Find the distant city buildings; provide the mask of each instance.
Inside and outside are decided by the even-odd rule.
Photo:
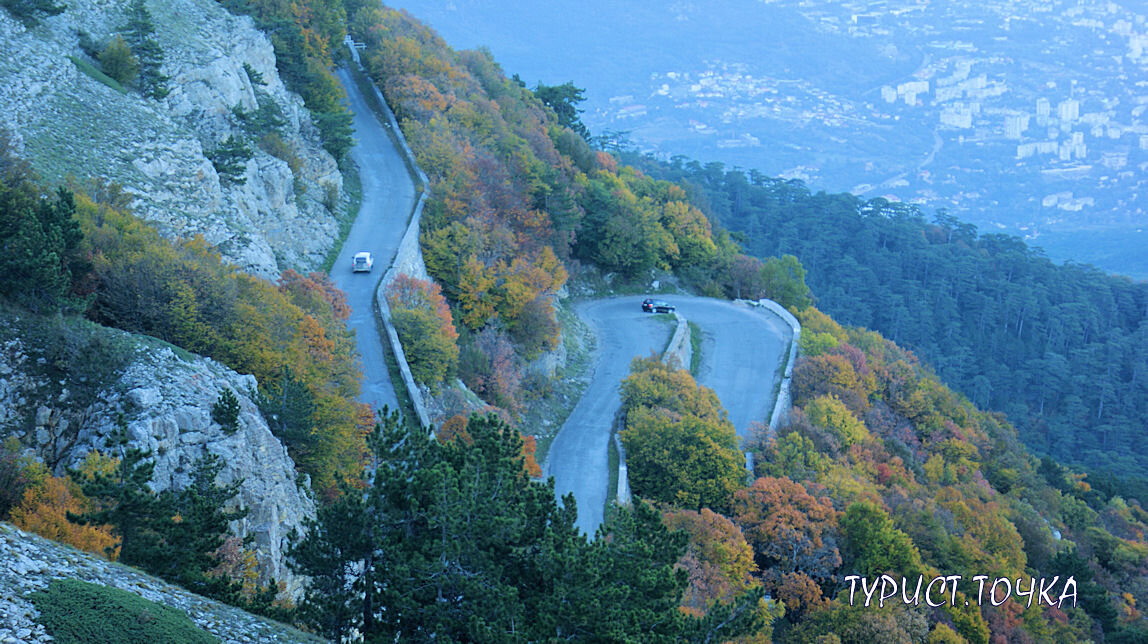
[[[1006,138],[1016,140],[1020,140],[1029,126],[1030,116],[1026,113],[1020,113],[1006,116],[1004,128]]]
[[[1079,117],[1080,111],[1080,102],[1074,99],[1068,99],[1059,103],[1057,107],[1057,115],[1063,125],[1070,125],[1076,121]]]
[[[771,0],[807,16],[818,31],[856,37],[897,66],[896,80],[864,88],[838,73],[793,73],[801,64],[709,59],[693,68],[652,73],[647,94],[612,97],[606,116],[621,129],[646,128],[654,146],[669,145],[673,126],[699,149],[721,149],[736,164],[753,164],[752,150],[761,148],[781,176],[811,180],[830,177],[868,197],[892,191],[906,202],[1031,214],[1036,226],[1044,208],[1058,212],[1088,210],[1090,217],[1143,212],[1137,196],[1148,188],[1148,11],[1096,0],[988,0],[973,7],[937,0]],[[1055,185],[1046,195],[1006,189],[1011,177],[1024,178],[1025,186]]]

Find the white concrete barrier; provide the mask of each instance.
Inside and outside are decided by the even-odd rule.
[[[429,194],[429,180],[418,166],[393,113],[387,104],[381,92],[370,78],[366,76],[360,64],[357,69],[351,69],[352,74],[364,74],[364,80],[374,93],[386,119],[384,128],[402,155],[419,195],[414,205],[405,231],[391,265],[380,281],[376,291],[375,301],[378,318],[382,323],[399,368],[400,374],[420,424],[425,429],[429,429],[431,424],[421,390],[413,377],[397,332],[393,325],[389,308],[385,296],[386,287],[401,273],[424,280],[429,280],[419,243],[419,229],[422,212]],[[354,58],[358,64],[357,50],[351,47]]]
[[[777,427],[788,419],[788,412],[791,406],[790,391],[790,384],[794,365],[798,351],[801,329],[799,321],[787,310],[776,302],[766,299],[762,299],[756,302],[758,306],[776,315],[789,325],[792,333],[788,355],[783,371],[783,376],[769,424],[771,430],[776,431]]]
[[[663,361],[668,364],[672,364],[671,360],[677,360],[677,367],[690,371],[692,363],[692,354],[691,335],[687,319],[679,314],[675,314],[677,319],[676,328],[662,356]]]

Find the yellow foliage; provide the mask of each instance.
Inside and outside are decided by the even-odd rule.
[[[811,306],[799,311],[798,316],[802,326],[802,334],[809,333],[825,333],[830,335],[840,343],[848,343],[848,333],[843,327],[827,315]]]
[[[22,529],[38,534],[46,538],[115,560],[118,555],[118,538],[112,535],[109,526],[85,526],[69,522],[66,515],[70,512],[74,514],[95,510],[94,503],[83,495],[78,486],[69,479],[51,476],[43,471],[44,476],[35,484],[26,489],[20,504],[11,511],[11,521]],[[93,463],[89,471],[102,470],[106,463],[97,458],[94,462],[91,457],[84,464]]]
[[[943,457],[939,454],[932,454],[922,467],[929,482],[936,484],[945,483],[945,462]]]
[[[810,422],[833,433],[841,442],[843,446],[853,445],[869,439],[870,435],[863,422],[859,419],[835,395],[823,395],[817,397],[805,406],[804,411]]]
[[[943,623],[937,623],[929,634],[926,640],[926,644],[967,644],[967,640],[958,634],[951,628]]]
[[[485,267],[479,262],[475,256],[471,255],[464,263],[459,273],[458,290],[458,302],[462,311],[461,320],[463,324],[472,329],[481,328],[493,315],[495,311],[495,296],[491,292],[494,285],[494,279],[487,275]]]
[[[102,475],[108,477],[115,475],[119,465],[119,459],[114,457],[105,455],[98,451],[93,451],[88,453],[78,470],[86,479],[92,479],[97,475]]]
[[[278,285],[242,272],[221,260],[219,253],[200,236],[178,244],[170,242],[131,215],[77,194],[77,218],[84,233],[84,248],[92,257],[95,298],[90,314],[97,322],[134,332],[145,333],[215,359],[240,372],[253,374],[262,385],[279,381],[287,365],[316,401],[311,431],[298,431],[301,443],[288,447],[301,467],[311,475],[314,487],[327,491],[336,489],[335,480],[342,476],[354,476],[361,464],[364,448],[356,403],[361,377],[354,365],[354,341],[344,322],[348,312],[345,301],[326,276],[315,273],[305,276],[288,270]]]

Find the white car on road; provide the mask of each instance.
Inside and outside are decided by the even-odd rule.
[[[370,272],[373,265],[373,255],[369,252],[364,251],[354,255],[352,259],[352,272]]]

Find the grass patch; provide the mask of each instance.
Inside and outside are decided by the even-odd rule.
[[[183,348],[161,339],[150,336],[139,334],[133,336],[137,343],[138,347],[151,353],[151,349],[161,349],[166,348],[171,349],[175,356],[185,363],[192,363],[201,358]]]
[[[786,350],[782,356],[780,363],[776,371],[776,376],[773,383],[772,394],[771,419],[772,417],[772,409],[776,407],[781,387],[785,377],[785,368],[788,363],[790,355],[795,349],[796,343],[791,341],[787,346]],[[776,433],[776,428],[771,429]]]
[[[121,93],[127,94],[127,90],[116,80],[108,76],[98,69],[86,61],[75,56],[68,55],[68,57],[80,71],[97,81]]]
[[[619,481],[619,473],[620,455],[614,437],[624,429],[624,414],[620,409],[616,414],[613,422],[611,436],[608,442],[608,488],[603,515],[603,524],[609,523],[619,508],[617,497]],[[633,491],[631,487],[631,496]]]
[[[700,326],[696,323],[692,321],[688,321],[690,333],[691,355],[691,366],[690,371],[692,375],[696,376],[699,372],[702,359],[702,331]]]
[[[131,592],[72,579],[56,579],[51,582],[46,590],[31,594],[30,599],[40,613],[38,621],[56,641],[66,644],[153,644],[157,642],[177,642],[193,644],[220,642],[217,638],[195,625],[186,614],[175,609],[145,599]]]
[[[60,401],[65,409],[80,411],[92,405],[101,391],[116,382],[135,357],[137,350],[137,337],[121,331],[104,327],[76,315],[37,315],[9,304],[0,304],[0,340],[19,339],[28,358],[24,367],[28,373],[44,383],[47,390],[41,390],[38,395]],[[66,402],[58,397],[66,390],[68,394]]]
[[[677,320],[676,314],[672,313],[655,313],[650,316],[653,319],[672,326],[676,326]]]
[[[671,326],[670,336],[667,339],[666,344],[658,355],[664,359],[666,353],[670,348],[670,343],[673,341],[678,319],[675,313],[654,313],[650,317],[658,323]]]
[[[323,262],[321,270],[329,274],[338,258],[340,252],[359,213],[362,201],[362,185],[359,169],[348,155],[338,165],[343,178],[343,190],[344,196],[339,209],[335,216],[339,226],[338,236]]]

